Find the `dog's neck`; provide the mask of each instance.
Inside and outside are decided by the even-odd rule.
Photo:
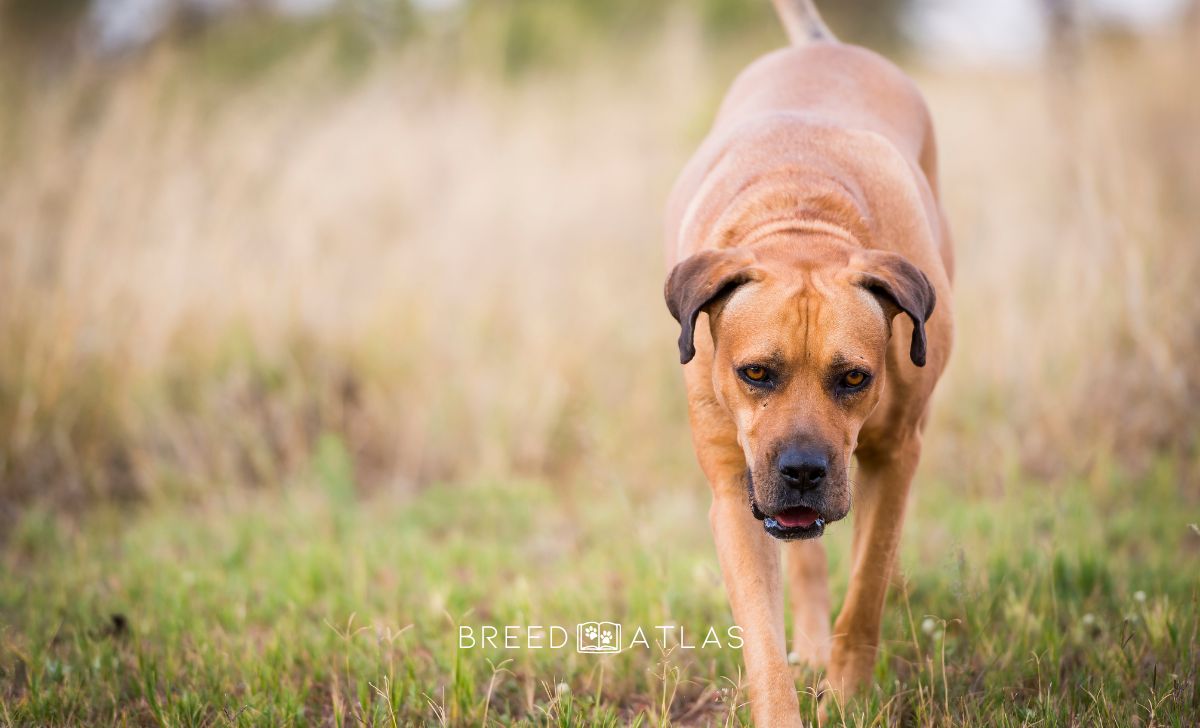
[[[787,170],[762,177],[736,191],[718,215],[712,216],[708,231],[698,230],[704,240],[703,248],[721,248],[749,246],[783,233],[813,233],[839,238],[856,247],[868,247],[871,233],[861,191],[853,189],[834,177],[815,177],[807,173]]]

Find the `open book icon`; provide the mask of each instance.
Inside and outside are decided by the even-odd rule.
[[[585,622],[577,625],[577,651],[583,653],[615,653],[621,651],[621,624],[609,622]]]

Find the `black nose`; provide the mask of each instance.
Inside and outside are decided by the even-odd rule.
[[[778,462],[778,470],[785,483],[791,487],[801,490],[808,490],[818,487],[827,475],[828,461],[824,455],[816,451],[797,448],[788,448],[780,456]]]

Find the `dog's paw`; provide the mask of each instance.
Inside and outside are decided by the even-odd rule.
[[[840,709],[847,701],[864,692],[872,684],[877,651],[873,645],[860,645],[847,648],[835,649],[831,657],[829,668],[818,687],[818,699],[822,716],[827,716],[831,705]]]
[[[826,669],[829,665],[830,655],[829,647],[811,643],[804,645],[794,645],[793,650],[788,653],[788,661],[791,666],[818,671]]]

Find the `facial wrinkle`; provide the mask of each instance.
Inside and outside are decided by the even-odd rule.
[[[807,364],[810,354],[810,334],[812,318],[812,296],[805,292],[802,296],[803,305],[801,314],[803,334],[802,335],[802,342],[803,360]]]

